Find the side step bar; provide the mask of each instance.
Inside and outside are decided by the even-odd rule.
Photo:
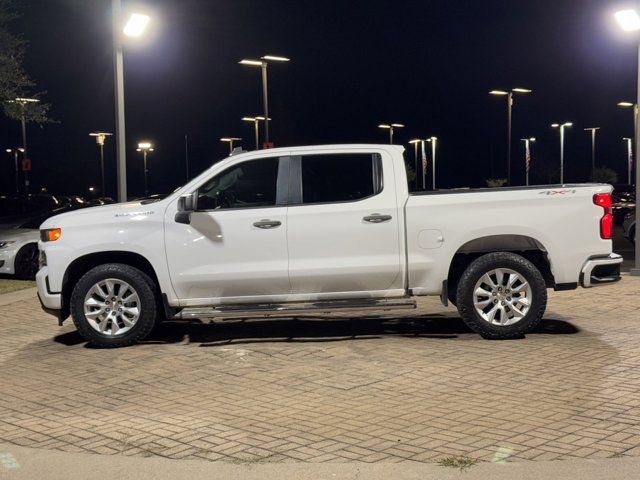
[[[328,301],[272,304],[242,305],[226,305],[213,308],[191,307],[185,308],[172,318],[178,319],[211,318],[225,318],[286,317],[298,315],[367,310],[416,309],[416,301],[408,299],[380,299],[372,300],[366,300]]]

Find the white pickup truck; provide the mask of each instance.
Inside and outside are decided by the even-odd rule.
[[[58,317],[60,323],[71,314],[79,333],[95,345],[109,347],[126,346],[145,338],[160,320],[178,318],[289,316],[346,310],[415,308],[415,296],[439,295],[444,304],[453,303],[468,326],[486,338],[519,338],[539,324],[546,307],[546,289],[567,290],[620,280],[621,256],[612,253],[611,185],[598,184],[544,186],[409,193],[402,147],[385,145],[336,145],[285,148],[239,153],[221,161],[161,201],[133,202],[86,209],[53,217],[41,225],[40,268],[36,278],[42,308]]]

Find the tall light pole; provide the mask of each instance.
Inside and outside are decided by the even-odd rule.
[[[238,62],[243,65],[261,67],[262,75],[262,84],[264,112],[264,118],[269,118],[268,97],[268,79],[267,68],[269,62],[288,62],[291,60],[286,57],[270,55],[260,56],[260,60],[244,59]],[[272,148],[273,146],[270,141],[269,130],[269,122],[265,121],[265,148]]]
[[[99,146],[100,155],[101,173],[101,195],[106,197],[105,186],[105,181],[104,158],[104,145],[106,137],[114,134],[106,132],[93,132],[88,135],[95,137],[97,145]]]
[[[114,63],[114,81],[116,125],[115,134],[116,138],[117,176],[117,197],[119,202],[127,202],[126,161],[125,111],[124,93],[123,50],[123,36],[138,37],[143,34],[150,20],[149,16],[137,13],[131,14],[124,26],[123,24],[121,0],[112,0],[112,28]]]
[[[251,117],[245,116],[247,117],[242,117],[241,121],[249,122],[253,122],[254,124],[254,130],[255,138],[256,150],[260,150],[259,143],[259,122],[265,120],[265,117],[261,116],[257,116]],[[270,121],[271,119],[272,118],[267,119]],[[264,122],[267,123],[269,122]]]
[[[555,123],[550,126],[553,128],[558,128],[560,133],[560,184],[564,184],[564,148],[565,128],[570,127],[573,125],[571,122],[566,122],[562,124]]]
[[[616,12],[615,17],[622,29],[629,32],[636,32],[640,31],[640,15],[636,9],[629,9]],[[637,120],[637,106],[640,101],[640,43],[638,47],[637,82],[637,99],[635,103],[634,120],[635,118],[634,134],[636,150],[636,159],[638,158],[638,146],[640,142],[640,126]],[[640,244],[636,235],[635,250],[635,266],[630,270],[630,274],[636,276],[640,276]],[[638,162],[636,161],[636,172],[635,181],[636,199],[640,199],[640,168],[638,168]],[[635,207],[636,233],[640,224],[640,208]]]
[[[635,133],[638,129],[638,104],[636,103],[626,101],[622,101],[617,104],[619,107],[626,108],[630,108],[632,109],[634,130]],[[637,147],[636,145],[636,149],[637,151]]]
[[[432,188],[435,192],[436,188],[436,149],[438,138],[433,136],[426,140],[426,141],[431,143],[432,163]]]
[[[632,170],[633,160],[633,156],[632,139],[626,137],[622,139],[627,143],[627,160],[628,180],[628,184],[631,185]]]
[[[596,139],[597,131],[601,128],[599,127],[591,127],[587,128],[584,128],[584,131],[590,132],[591,136],[591,148],[592,170],[592,174],[595,168],[596,150]]]
[[[511,161],[512,139],[512,113],[514,101],[514,93],[531,93],[532,90],[524,88],[514,88],[508,91],[496,89],[490,91],[490,95],[507,96],[507,184],[511,186]]]
[[[27,149],[26,128],[26,105],[32,103],[37,103],[41,100],[34,98],[30,98],[18,97],[7,102],[12,103],[16,103],[20,105],[21,109],[21,120],[22,142],[23,159],[28,161]],[[28,173],[30,169],[30,163],[28,163],[23,167],[25,178],[25,194],[29,194],[29,184]]]
[[[234,145],[235,142],[240,141],[243,139],[239,137],[222,137],[224,138],[220,138],[220,141],[224,143],[229,143],[230,154],[233,153]]]
[[[15,191],[17,195],[19,192],[19,175],[18,158],[19,152],[23,154],[24,150],[21,146],[20,148],[8,149],[4,150],[10,155],[13,154],[14,163],[15,181]]]
[[[403,124],[397,123],[394,123],[390,124],[382,124],[378,125],[378,128],[384,129],[388,129],[389,131],[389,143],[393,145],[393,140],[394,130],[397,128],[403,128],[406,126]]]
[[[147,157],[148,153],[154,151],[153,145],[149,142],[140,142],[136,150],[143,153],[144,182],[144,186],[145,196],[148,196],[149,193],[148,188],[148,178]]]
[[[529,177],[531,160],[531,156],[530,143],[535,142],[537,138],[531,137],[529,138],[520,139],[525,143],[525,162],[526,182],[526,186],[529,186]]]

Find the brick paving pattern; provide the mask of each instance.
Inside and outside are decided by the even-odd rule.
[[[508,455],[509,461],[628,456],[640,456],[640,278],[627,277],[614,286],[550,294],[548,313],[538,330],[521,341],[487,341],[468,331],[453,308],[443,308],[436,299],[420,300],[419,310],[373,315],[360,319],[332,318],[216,322],[212,324],[166,322],[145,343],[127,349],[107,350],[88,348],[69,323],[59,329],[54,318],[42,313],[35,299],[0,306],[0,441],[26,446],[66,451],[253,462],[433,461],[457,454],[485,460]]]

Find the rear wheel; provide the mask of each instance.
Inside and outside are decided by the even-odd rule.
[[[21,248],[16,255],[14,266],[15,275],[18,279],[29,280],[33,280],[39,268],[38,261],[39,253],[37,244],[33,243],[29,243]]]
[[[74,288],[71,298],[71,312],[74,323],[79,333],[92,344],[102,347],[119,347],[131,345],[145,338],[155,326],[157,313],[156,287],[151,279],[141,271],[125,264],[105,264],[92,269],[81,278]]]
[[[458,310],[466,324],[473,330],[488,339],[501,339],[520,338],[535,328],[541,320],[546,308],[546,284],[539,270],[530,262],[521,256],[506,252],[498,252],[485,255],[472,262],[462,275],[458,284],[457,293]]]

